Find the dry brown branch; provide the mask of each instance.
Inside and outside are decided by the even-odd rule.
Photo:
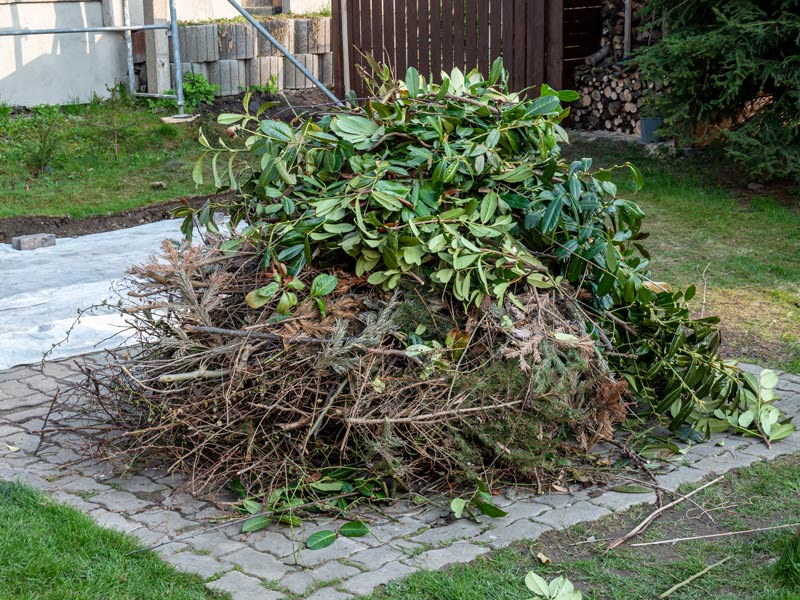
[[[738,535],[768,531],[790,528],[796,528],[800,527],[800,522],[796,523],[744,530],[740,531],[728,532],[670,539],[651,542],[647,542],[631,544],[631,547],[639,547],[655,545],[671,544],[684,541],[690,541],[704,539],[711,539],[734,536]]]
[[[652,522],[664,512],[686,500],[695,494],[708,487],[721,481],[724,477],[720,476],[672,502],[661,507],[651,513],[635,527],[626,534],[618,538],[608,546],[607,551],[611,550],[621,545],[632,538],[646,530]]]

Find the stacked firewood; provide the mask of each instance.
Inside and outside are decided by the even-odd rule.
[[[661,91],[661,83],[644,82],[637,71],[631,71],[616,65],[605,69],[588,69],[576,75],[577,91],[581,94],[581,98],[572,109],[574,123],[577,128],[584,129],[613,131],[629,134],[638,134],[640,114],[647,90]]]
[[[632,61],[625,54],[625,19],[624,0],[606,0],[601,10],[603,22],[603,36],[601,45],[597,52],[586,58],[586,65],[577,68],[574,75],[576,89],[582,96],[572,109],[574,125],[582,129],[602,130],[633,134],[639,132],[639,120],[647,89],[658,91],[662,85],[642,81]],[[640,15],[645,3],[639,0],[631,0],[631,20],[630,43],[632,51],[659,41],[663,32],[658,28],[650,28],[651,15]]]

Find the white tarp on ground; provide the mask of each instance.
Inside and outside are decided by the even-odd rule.
[[[48,358],[72,356],[119,345],[125,341],[125,335],[119,335],[125,324],[120,314],[112,309],[100,308],[82,316],[65,342],[66,333],[74,324],[80,310],[106,301],[115,306],[120,297],[119,282],[131,266],[143,262],[158,252],[163,239],[181,240],[180,220],[168,220],[127,229],[72,238],[58,239],[55,246],[31,251],[16,251],[6,244],[0,244],[0,369],[38,362],[49,349],[54,348]]]

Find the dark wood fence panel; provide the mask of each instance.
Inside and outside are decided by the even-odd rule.
[[[516,91],[531,88],[537,89],[544,81],[557,88],[569,81],[575,64],[599,48],[601,35],[600,0],[333,0],[334,36],[338,45],[334,48],[335,78],[338,94],[343,95],[345,88],[352,89],[361,97],[368,94],[358,74],[358,66],[366,67],[365,54],[392,66],[398,78],[402,78],[409,66],[415,66],[427,78],[439,81],[441,71],[449,72],[455,67],[467,72],[477,67],[486,74],[492,61],[501,55],[510,76],[510,87]]]

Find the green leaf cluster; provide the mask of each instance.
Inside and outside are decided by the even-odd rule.
[[[383,100],[371,100],[363,107],[336,112],[316,122],[309,120],[294,128],[282,122],[258,119],[258,114],[220,114],[220,123],[238,126],[244,140],[244,148],[214,148],[202,139],[211,156],[211,170],[218,187],[229,184],[239,191],[231,212],[234,226],[243,219],[250,223],[243,235],[264,249],[264,263],[285,262],[288,274],[297,274],[314,258],[315,267],[349,263],[356,274],[390,291],[405,277],[434,282],[464,303],[479,306],[487,296],[501,302],[509,288],[518,283],[551,288],[563,277],[577,282],[588,269],[607,270],[607,260],[614,269],[629,253],[630,242],[642,237],[638,232],[642,214],[634,203],[619,198],[607,171],[591,173],[589,158],[567,165],[560,160],[560,145],[568,139],[559,123],[567,114],[560,102],[574,98],[574,92],[557,92],[544,85],[538,98],[529,101],[507,91],[501,63],[495,63],[487,80],[476,71],[465,75],[456,69],[444,76],[442,85],[432,84],[410,68],[405,81]],[[202,165],[194,173],[201,181]],[[638,183],[640,174],[630,166]],[[227,169],[219,164],[227,157]]]

